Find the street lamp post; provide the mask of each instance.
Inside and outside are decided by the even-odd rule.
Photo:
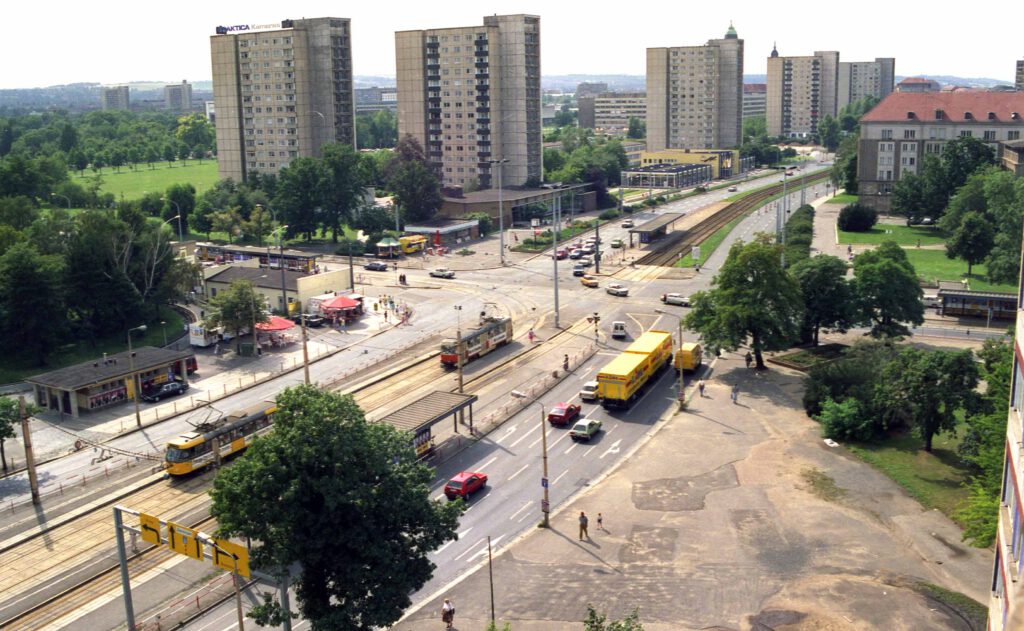
[[[131,375],[133,392],[133,396],[137,426],[141,428],[141,417],[139,405],[140,389],[134,366],[134,353],[132,347],[132,332],[139,331],[144,333],[147,329],[147,325],[141,325],[136,327],[132,328],[127,331],[127,336],[129,363],[129,367]]]
[[[678,400],[682,406],[685,397],[684,380],[682,365],[683,328],[683,317],[675,314],[671,314],[661,309],[654,309],[658,313],[677,317],[678,323],[678,333],[679,339],[678,354],[677,358],[673,361],[673,365],[677,365],[679,376],[679,386]]]
[[[541,526],[545,528],[549,528],[549,512],[550,508],[549,499],[548,464],[546,434],[546,415],[544,406],[542,402],[519,391],[514,390],[510,392],[514,398],[525,399],[537,404],[541,407],[540,427],[542,438],[543,473],[542,482],[543,491],[542,512],[543,513]]]
[[[71,208],[71,201],[69,197],[62,195],[54,193],[51,193],[50,196],[53,197],[60,197],[66,200],[68,210],[72,209]]]
[[[288,306],[286,294],[284,258],[282,235],[281,233],[288,228],[288,225],[284,225],[277,228],[270,233],[272,237],[274,233],[278,233],[279,251],[280,252],[279,265],[281,273],[282,307],[282,312],[286,317],[288,314]],[[270,258],[270,245],[268,242],[268,257],[267,266],[269,271],[271,265]]]
[[[503,213],[503,188],[502,183],[503,165],[509,161],[506,157],[496,160],[490,160],[489,165],[498,165],[499,219],[499,234],[500,262],[503,267],[506,264],[505,251]]]
[[[179,233],[179,242],[183,241],[183,236],[182,223],[181,212],[179,204],[173,200],[165,197],[160,200],[168,202],[174,205],[178,214],[177,214]]]
[[[164,347],[168,346],[167,345],[166,326],[166,321],[161,321],[160,323],[162,328],[164,343]]]

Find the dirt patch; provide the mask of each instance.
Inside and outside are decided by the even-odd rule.
[[[738,481],[735,469],[731,463],[704,474],[694,477],[666,478],[634,483],[632,495],[635,507],[641,510],[662,511],[669,512],[703,510],[705,506],[705,499],[709,492],[737,487]]]
[[[804,469],[801,473],[801,477],[808,486],[811,493],[823,500],[831,502],[835,502],[840,500],[846,495],[846,490],[836,485],[835,481],[829,476],[821,470],[815,468],[813,469]]]
[[[675,529],[639,526],[634,526],[625,545],[620,549],[619,558],[620,562],[629,564],[636,563],[660,563],[675,556],[676,543],[680,534]]]

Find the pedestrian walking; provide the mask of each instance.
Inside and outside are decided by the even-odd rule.
[[[597,515],[597,525],[598,529],[603,531],[604,530],[603,523],[603,517],[600,511]]]
[[[214,352],[215,356],[219,356],[220,352],[220,346],[218,342],[215,346]]]
[[[385,310],[384,313],[384,318],[385,322],[388,322],[389,316],[388,311]]]
[[[530,343],[533,343],[535,339],[535,335],[533,329],[528,330],[528,339]]]
[[[745,359],[746,366],[749,370],[753,361],[753,357],[751,353],[748,351],[745,355],[744,359]]]
[[[589,535],[587,530],[588,526],[588,518],[582,510],[579,517],[579,539],[583,540],[585,535],[589,540]]]
[[[564,356],[563,363],[563,370],[567,372],[569,371],[569,357],[566,353]]]
[[[455,607],[449,598],[445,598],[442,608],[442,621],[446,623],[446,628],[451,629],[453,624],[455,612]]]
[[[734,384],[731,390],[731,398],[733,403],[738,405],[739,383]]]
[[[698,385],[699,394],[701,398],[704,398],[704,394],[706,385],[704,381],[705,380],[699,380]]]

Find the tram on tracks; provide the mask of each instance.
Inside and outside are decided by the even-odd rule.
[[[185,433],[169,441],[166,448],[164,466],[167,473],[173,476],[187,475],[215,462],[215,444],[221,459],[233,456],[245,450],[256,437],[267,433],[272,430],[273,416],[278,409],[274,402],[265,402],[236,412],[210,423],[204,423],[197,426],[194,431]]]
[[[511,342],[513,338],[513,327],[511,318],[484,316],[479,327],[463,332],[461,338],[461,365],[465,364]],[[450,368],[459,366],[460,358],[459,339],[448,338],[442,343],[441,348],[440,359],[442,366]]]

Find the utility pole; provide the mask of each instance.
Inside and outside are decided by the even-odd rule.
[[[309,363],[307,341],[307,331],[305,314],[304,311],[301,315],[301,328],[303,344],[304,377],[305,385],[310,385]]]
[[[461,317],[462,305],[455,305],[454,308],[457,312],[457,337],[456,341],[457,363],[457,369],[458,391],[461,395],[464,391],[464,384],[463,361],[464,352],[461,331]],[[464,410],[459,409],[459,423],[464,424]]]
[[[600,274],[600,262],[602,254],[601,243],[599,235],[600,222],[600,218],[597,218],[595,226],[595,236],[596,240],[595,249],[595,274]]]
[[[21,422],[26,461],[26,465],[29,476],[32,503],[35,505],[40,505],[40,497],[31,439],[26,403],[24,396],[19,396],[19,414]]]
[[[556,328],[560,328],[559,300],[558,287],[558,262],[557,253],[558,245],[561,197],[560,193],[555,199],[555,206],[553,210],[553,248],[552,252],[553,268],[553,284],[554,306],[554,324]]]

